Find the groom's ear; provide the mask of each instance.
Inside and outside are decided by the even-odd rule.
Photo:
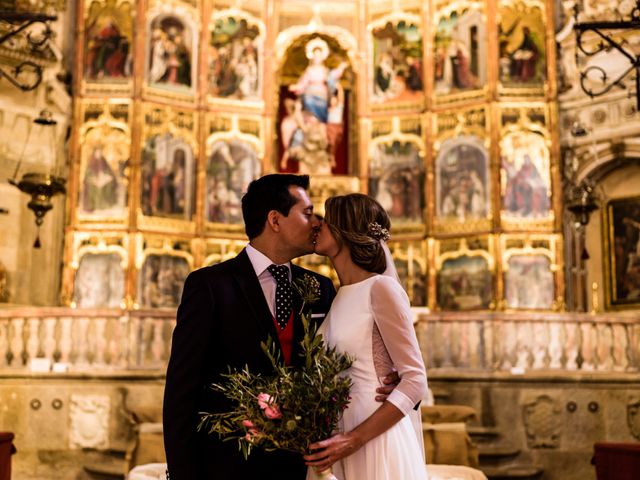
[[[272,229],[271,230],[275,232],[279,232],[280,230],[280,223],[279,225],[280,213],[276,210],[270,210],[267,216],[267,226]]]

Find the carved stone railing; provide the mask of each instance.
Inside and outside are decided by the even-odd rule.
[[[640,312],[630,312],[592,315],[573,313],[427,313],[416,308],[416,330],[429,373],[500,372],[519,374],[532,371],[577,372],[638,372],[640,368]],[[175,310],[101,310],[37,307],[0,309],[0,372],[47,371],[48,365],[55,371],[128,373],[138,370],[162,373],[168,360],[175,317]]]
[[[449,370],[460,371],[503,371],[519,374],[532,371],[583,372],[637,372],[640,368],[640,311],[608,314],[548,313],[441,313],[417,314],[416,330],[428,370],[432,372]]]
[[[83,372],[101,370],[121,371],[142,370],[164,370],[169,357],[171,336],[175,320],[175,310],[136,311],[25,307],[0,310],[0,371],[32,370],[37,371],[47,370],[47,363],[55,371]]]

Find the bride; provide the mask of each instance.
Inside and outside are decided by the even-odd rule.
[[[390,222],[385,210],[373,199],[361,193],[329,198],[325,205],[326,217],[318,236],[315,252],[330,258],[339,277],[341,285],[328,315],[319,330],[328,344],[356,358],[347,373],[352,379],[351,401],[343,416],[336,434],[330,438],[311,445],[312,454],[305,456],[308,469],[307,480],[317,478],[318,473],[331,468],[339,480],[406,480],[427,479],[421,431],[412,421],[419,420],[419,413],[414,408],[421,400],[426,391],[426,372],[413,326],[408,297],[400,284],[386,242],[389,237]],[[375,389],[381,385],[381,379],[392,370],[397,370],[401,381],[383,404],[375,402]]]

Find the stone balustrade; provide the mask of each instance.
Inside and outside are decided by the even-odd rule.
[[[640,312],[599,314],[563,313],[475,313],[417,313],[416,331],[429,372],[452,370],[457,371],[505,371],[518,374],[534,371],[583,372],[637,372],[640,368]]]
[[[77,372],[102,370],[119,371],[144,370],[164,370],[169,357],[171,337],[175,319],[175,310],[134,311],[114,310],[27,307],[0,310],[0,370],[41,370],[47,368],[47,361],[54,370]]]
[[[517,374],[531,371],[582,372],[637,372],[640,367],[640,312],[630,312],[590,315],[575,313],[430,313],[416,309],[416,331],[429,372],[503,371]],[[104,370],[124,373],[136,370],[163,371],[168,359],[175,314],[174,310],[97,310],[48,307],[26,307],[0,309],[0,371],[45,370],[49,364],[57,371],[83,372]]]

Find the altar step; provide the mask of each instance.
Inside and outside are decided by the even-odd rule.
[[[509,466],[497,466],[499,467],[481,466],[480,468],[485,474],[489,480],[537,480],[541,479],[544,472],[542,468],[534,466],[524,465],[511,465]]]
[[[493,427],[477,426],[467,426],[467,431],[471,438],[475,444],[482,444],[496,441],[500,436],[500,432],[497,428]]]
[[[500,465],[514,460],[520,453],[520,449],[508,445],[494,444],[477,444],[481,466],[484,464],[488,466],[493,465]]]
[[[105,450],[85,450],[86,455],[86,459],[83,464],[84,474],[83,480],[125,480],[127,468],[126,451],[122,448],[117,447]]]

